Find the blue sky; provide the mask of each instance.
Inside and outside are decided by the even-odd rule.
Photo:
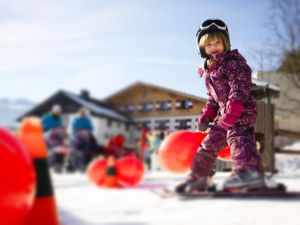
[[[202,21],[208,18],[220,18],[228,23],[231,40],[232,48],[238,48],[241,53],[245,55],[254,70],[257,63],[250,57],[254,49],[262,47],[268,31],[263,27],[264,18],[268,5],[269,0],[214,0],[109,0],[0,0],[0,7],[0,97],[17,98],[21,97],[36,101],[41,101],[59,89],[64,89],[78,93],[82,89],[88,89],[94,97],[103,98],[129,85],[138,80],[182,91],[202,97],[206,96],[203,79],[199,78],[196,73],[197,67],[203,60],[196,52],[195,32]]]

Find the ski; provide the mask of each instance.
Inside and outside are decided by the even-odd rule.
[[[160,198],[165,199],[173,197],[177,196],[176,195],[176,193],[172,190],[165,187],[163,188],[154,188],[150,189],[150,191],[160,197]]]
[[[258,189],[247,190],[247,189],[225,190],[206,191],[200,192],[202,191],[194,192],[180,193],[176,193],[176,194],[179,198],[188,200],[188,199],[211,198],[243,198],[248,199],[246,198],[265,199],[299,199],[300,201],[300,192],[292,191],[287,191],[284,185],[282,184],[278,184],[278,186],[274,187],[266,187]]]

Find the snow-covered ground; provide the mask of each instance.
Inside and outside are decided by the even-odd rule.
[[[277,153],[275,163],[276,161],[276,167],[281,173],[290,174],[299,174],[300,176],[300,155],[294,155],[282,154],[278,154]]]
[[[147,172],[142,181],[138,186],[132,188],[122,189],[108,189],[100,188],[90,182],[85,174],[76,173],[74,174],[51,174],[55,192],[55,196],[58,207],[59,215],[62,225],[170,225],[190,225],[194,224],[215,225],[282,225],[300,225],[300,219],[299,212],[300,206],[300,200],[295,200],[291,199],[287,200],[279,199],[274,200],[258,199],[206,199],[186,201],[180,200],[174,197],[166,198],[162,198],[154,192],[164,187],[172,188],[179,182],[183,180],[183,175],[175,175],[165,172]],[[300,174],[294,173],[289,174],[280,174],[276,175],[276,180],[287,185],[289,190],[300,191]],[[227,174],[223,173],[217,173],[215,177],[215,182],[221,182]]]

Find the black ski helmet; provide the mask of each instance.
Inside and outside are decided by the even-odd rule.
[[[203,22],[197,31],[196,35],[197,45],[198,54],[201,54],[201,57],[205,58],[207,57],[205,53],[199,46],[199,42],[202,36],[205,34],[216,31],[223,33],[228,40],[228,41],[230,45],[230,41],[228,29],[227,25],[222,20],[218,19],[208,19]]]

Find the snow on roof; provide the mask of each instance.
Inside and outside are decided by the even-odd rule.
[[[252,77],[252,81],[255,85],[271,89],[275,91],[279,91],[278,92],[280,91],[280,87],[276,85],[268,83],[267,81],[260,79],[258,79],[254,77]]]
[[[63,93],[76,102],[85,107],[94,113],[97,114],[104,115],[113,118],[123,121],[128,121],[128,118],[117,112],[111,109],[103,107],[102,105],[102,107],[92,102],[85,100],[79,96],[70,92],[66,91]]]

